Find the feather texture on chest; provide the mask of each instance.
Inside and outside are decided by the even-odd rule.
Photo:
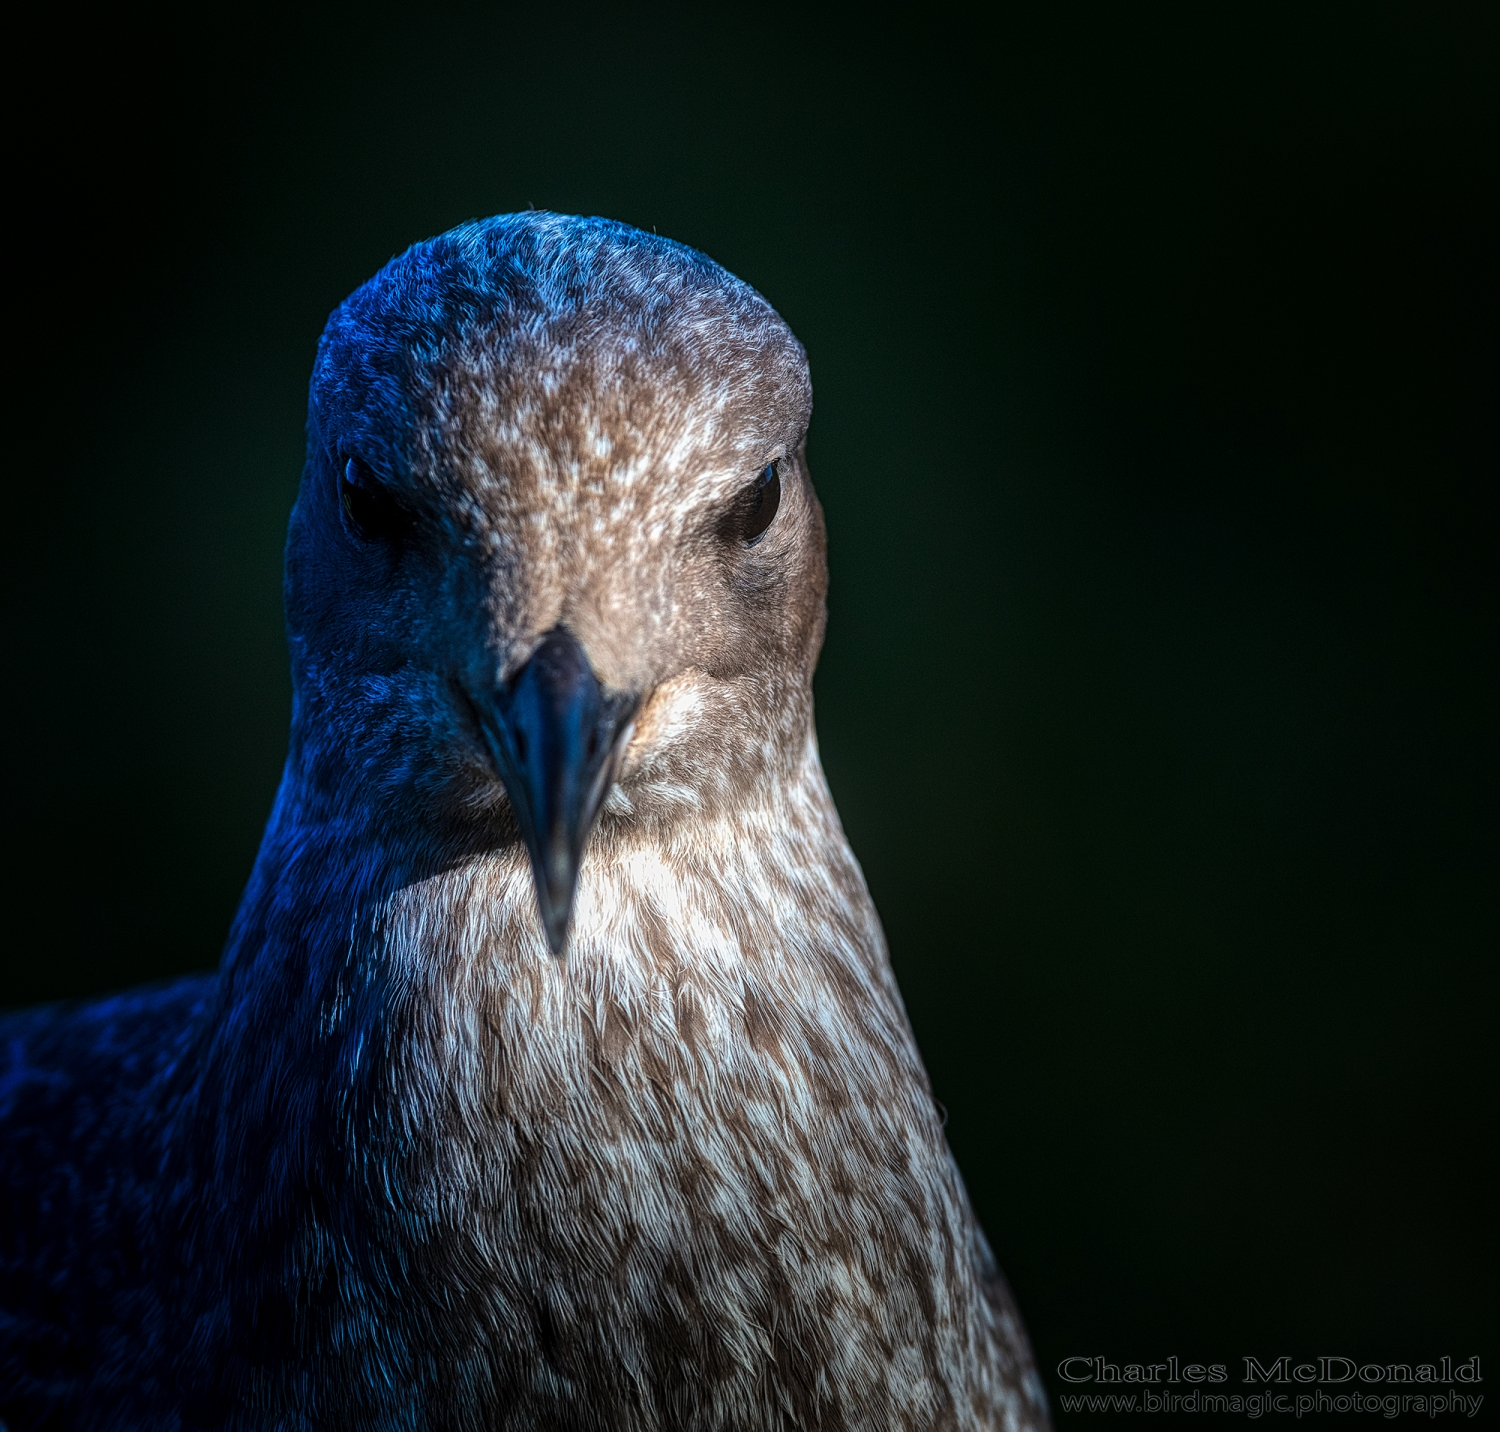
[[[350,934],[306,990],[335,1078],[307,1098],[326,1101],[335,1142],[299,1180],[318,1185],[288,1237],[310,1259],[304,1277],[326,1282],[337,1255],[306,1226],[388,1227],[403,1256],[339,1275],[379,1320],[440,1326],[450,1357],[505,1372],[494,1398],[621,1427],[801,1425],[987,1425],[974,1399],[1004,1401],[1005,1388],[980,1374],[1003,1343],[984,1284],[993,1271],[948,1151],[884,953],[879,927],[809,743],[798,779],[727,815],[682,824],[664,845],[606,821],[584,867],[567,958],[553,957],[540,937],[524,853],[504,849],[405,884],[327,923]],[[674,1386],[699,1412],[661,1401]]]

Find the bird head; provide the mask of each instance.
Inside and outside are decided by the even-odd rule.
[[[542,928],[554,954],[563,951],[583,851],[598,824],[662,831],[708,815],[790,775],[804,758],[811,731],[811,677],[823,633],[826,580],[822,519],[803,456],[812,398],[804,353],[788,328],[759,294],[692,249],[614,222],[530,213],[465,225],[397,257],[334,312],[320,343],[311,386],[308,457],[288,541],[287,604],[295,687],[292,760],[300,778],[376,826],[443,852],[521,840],[529,853]]]

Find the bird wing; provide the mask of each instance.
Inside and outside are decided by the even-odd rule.
[[[157,1142],[145,1132],[152,1091],[171,1073],[211,997],[216,976],[196,976],[99,1000],[67,1002],[0,1016],[0,1426],[50,1425],[112,1361],[112,1344],[131,1333],[133,1295],[149,1280],[149,1255],[136,1236],[156,1194]]]

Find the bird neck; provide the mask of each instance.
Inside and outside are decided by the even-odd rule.
[[[758,1022],[772,1028],[790,1011],[809,1020],[832,998],[893,1051],[911,1045],[877,918],[830,797],[812,736],[790,778],[768,783],[736,806],[660,828],[607,819],[596,832],[583,865],[569,945],[561,958],[547,952],[526,857],[521,845],[445,854],[391,837],[377,821],[307,791],[289,768],[224,961],[219,1062],[240,1114],[282,1118],[289,1109],[432,1107],[472,1101],[459,1124],[478,1127],[497,1058],[575,1072],[644,1033],[668,1062],[704,1058],[731,1068],[754,1046]],[[301,1079],[304,1095],[288,1099],[287,1082]]]

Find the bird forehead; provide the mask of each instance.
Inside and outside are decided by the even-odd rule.
[[[597,349],[472,355],[444,376],[442,410],[432,456],[477,507],[496,517],[552,516],[588,507],[594,521],[658,510],[662,518],[736,492],[766,464],[786,452],[788,417],[774,392],[740,364],[645,361],[628,351],[622,356],[602,344]]]

